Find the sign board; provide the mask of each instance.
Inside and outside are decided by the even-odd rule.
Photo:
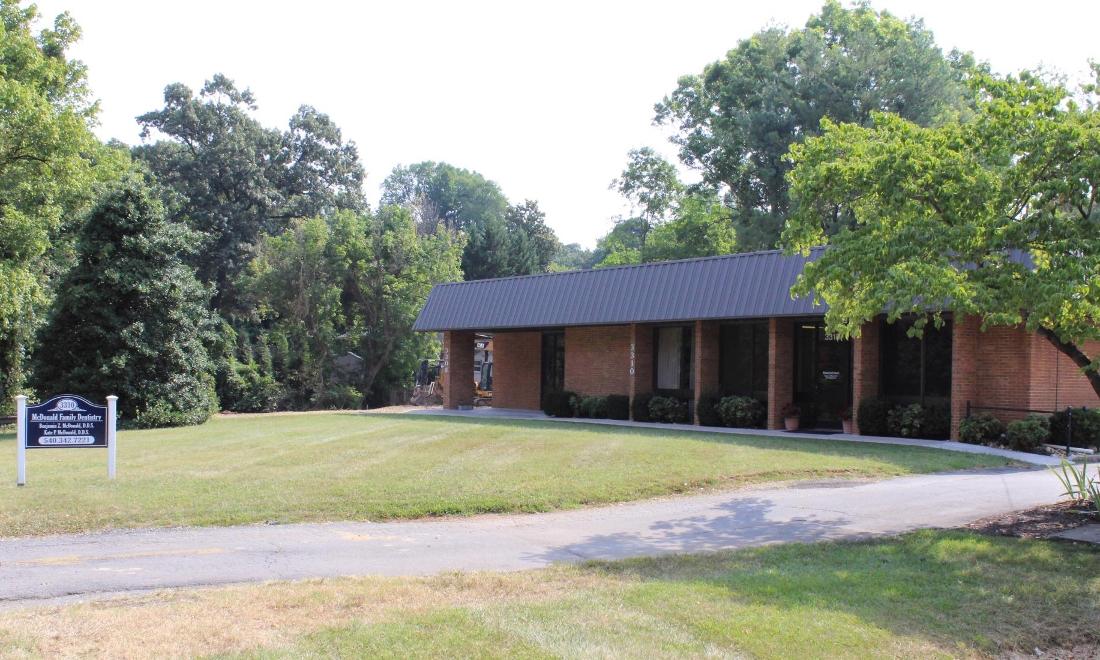
[[[116,440],[117,396],[108,396],[106,406],[99,406],[82,397],[74,395],[59,395],[37,405],[28,405],[26,395],[15,396],[17,417],[17,485],[22,486],[26,484],[26,450],[45,448],[107,448],[108,477],[114,480],[116,473],[117,444]]]
[[[37,405],[27,406],[26,448],[30,449],[47,448],[107,447],[107,406],[98,406],[81,397],[70,395],[61,395]]]

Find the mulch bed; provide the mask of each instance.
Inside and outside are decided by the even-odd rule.
[[[1091,523],[1100,522],[1100,516],[1089,510],[1069,502],[1062,502],[1057,504],[1038,507],[1031,509],[987,518],[970,523],[963,528],[980,533],[996,536],[1009,536],[1034,539],[1047,538],[1055,534]]]

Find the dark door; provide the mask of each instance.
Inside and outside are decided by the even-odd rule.
[[[852,348],[850,340],[837,340],[827,335],[821,321],[800,322],[796,325],[795,348],[795,399],[802,411],[802,426],[810,428],[840,427],[841,413],[851,405],[851,360]]]
[[[565,350],[564,352],[564,332],[560,331],[543,332],[542,338],[541,357],[541,392],[544,394],[548,392],[564,391]]]

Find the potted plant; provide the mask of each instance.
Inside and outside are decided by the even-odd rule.
[[[848,434],[854,434],[854,425],[852,417],[852,408],[849,406],[843,409],[839,414],[841,420],[843,433]]]
[[[795,431],[799,429],[801,411],[798,405],[791,403],[787,403],[782,409],[781,414],[784,420],[784,426],[787,431]]]

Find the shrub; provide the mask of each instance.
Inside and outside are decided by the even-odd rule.
[[[750,428],[756,428],[762,426],[766,415],[764,405],[755,398],[743,396],[731,396],[722,398],[718,405],[718,412],[724,425],[731,427]]]
[[[578,417],[597,419],[603,419],[608,417],[608,407],[607,398],[603,396],[587,396],[579,399],[577,406]]]
[[[542,411],[549,416],[554,417],[568,418],[576,416],[576,396],[573,392],[562,390],[564,391],[552,391],[544,394],[542,400]]]
[[[630,403],[628,395],[613,394],[606,397],[607,413],[608,418],[616,420],[625,420],[629,419],[630,409]]]
[[[649,403],[649,415],[652,421],[672,423],[684,423],[688,421],[688,407],[686,402],[676,398],[663,396],[653,396]]]
[[[1006,429],[1005,424],[989,413],[979,413],[963,420],[960,424],[959,436],[962,442],[973,444],[1000,444],[1002,436]]]
[[[1072,408],[1072,434],[1071,445],[1081,447],[1089,447],[1100,449],[1100,409]],[[1050,417],[1050,443],[1058,445],[1066,445],[1067,417],[1067,411],[1059,411]]]
[[[1006,428],[1006,438],[1008,446],[1012,449],[1019,451],[1033,451],[1039,448],[1048,438],[1050,434],[1049,418],[1033,414],[1022,420],[1017,420],[1008,424]]]
[[[641,422],[648,422],[652,421],[649,408],[651,400],[654,398],[652,394],[646,393],[636,395],[631,403],[633,420]]]
[[[219,400],[222,409],[237,412],[269,412],[276,409],[283,394],[283,389],[270,375],[262,373],[256,363],[245,364],[231,358],[219,366],[217,375]]]
[[[900,405],[893,408],[887,413],[887,426],[889,435],[910,438],[924,438],[925,420],[925,409],[920,403],[914,403],[907,405]]]
[[[357,409],[363,405],[363,395],[351,385],[333,385],[318,395],[314,396],[314,406],[323,409],[334,409],[338,410]]]
[[[719,411],[720,401],[718,397],[712,394],[708,394],[700,397],[696,405],[696,413],[701,425],[706,426],[722,426],[724,423]]]
[[[888,415],[893,406],[888,400],[878,397],[865,399],[859,403],[858,413],[859,427],[860,434],[881,436],[889,434],[888,423]]]

